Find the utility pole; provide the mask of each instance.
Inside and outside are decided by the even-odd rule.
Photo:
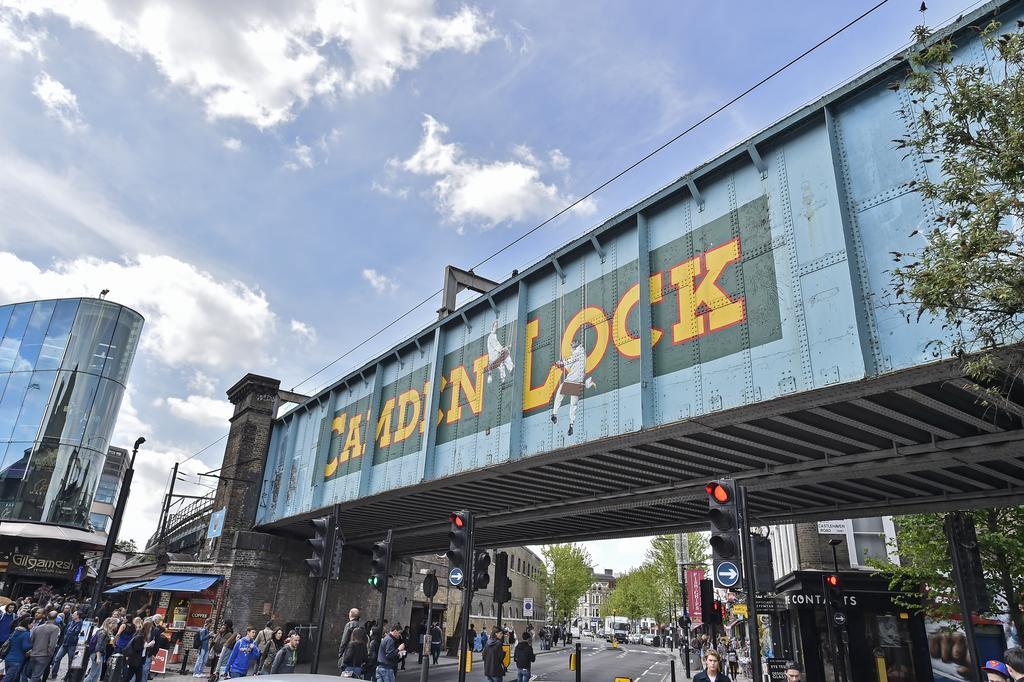
[[[750,529],[750,521],[747,500],[747,491],[745,485],[737,484],[741,518],[741,539],[745,579],[745,587],[747,592],[748,620],[748,633],[752,676],[754,680],[761,680],[762,674],[760,644],[756,608],[755,577],[755,570]]]
[[[162,510],[159,529],[158,541],[163,542],[165,537],[168,523],[171,501],[174,495],[175,484],[177,479],[179,463],[175,462],[173,466],[171,479],[168,492],[165,498]]]
[[[127,502],[134,473],[134,463],[139,447],[147,441],[144,437],[139,437],[134,444],[128,466],[122,479],[114,512],[108,532],[107,539],[101,561],[97,570],[97,575],[92,602],[94,610],[98,608],[101,598],[103,587],[106,580],[109,567],[121,526]]]

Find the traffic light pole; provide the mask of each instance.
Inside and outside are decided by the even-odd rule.
[[[383,584],[381,590],[381,599],[378,620],[378,625],[381,629],[381,639],[387,634],[383,629],[388,587],[390,573],[392,530],[388,529],[384,542],[388,544],[387,558],[385,568],[383,575]]]
[[[460,657],[458,669],[458,682],[466,682],[466,662],[468,650],[468,628],[473,595],[472,567],[467,565],[475,560],[475,520],[473,515],[470,511],[467,519],[468,531],[467,536],[468,540],[465,554],[467,566],[464,569],[464,576],[465,585],[459,625],[460,633]]]
[[[338,510],[336,504],[332,515],[327,537],[326,549],[323,563],[324,573],[317,579],[319,592],[317,611],[317,626],[313,651],[310,673],[314,675],[318,673],[320,654],[322,645],[326,614],[329,579],[329,572],[334,560],[334,554],[337,550],[336,545],[336,540],[338,532]]]
[[[683,579],[681,584],[682,588],[682,602],[684,617],[686,625],[683,635],[684,667],[686,678],[691,678],[690,655],[690,628],[691,618],[688,605],[688,593],[686,575],[684,566]]]
[[[752,680],[762,680],[762,674],[760,644],[758,629],[758,621],[756,611],[755,574],[747,499],[747,491],[745,485],[737,484],[741,521],[741,539],[748,613],[748,634],[752,676]]]

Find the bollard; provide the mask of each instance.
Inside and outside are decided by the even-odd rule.
[[[675,660],[674,658],[670,660],[670,666],[671,682],[676,682],[676,669]]]
[[[581,682],[581,644],[576,642],[575,647],[575,655],[576,659],[575,674],[575,678],[576,682]]]

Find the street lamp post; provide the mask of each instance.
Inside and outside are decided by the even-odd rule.
[[[109,529],[106,543],[100,564],[97,570],[97,575],[92,602],[94,614],[99,605],[104,584],[106,580],[110,563],[120,529],[134,473],[134,463],[139,447],[147,441],[144,437],[139,437],[134,444],[128,467],[122,480],[116,505]]]

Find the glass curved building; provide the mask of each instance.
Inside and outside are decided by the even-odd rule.
[[[0,306],[0,520],[38,522],[88,529],[92,503],[101,474],[143,323],[142,315],[126,307],[103,300],[78,298],[29,302]]]

